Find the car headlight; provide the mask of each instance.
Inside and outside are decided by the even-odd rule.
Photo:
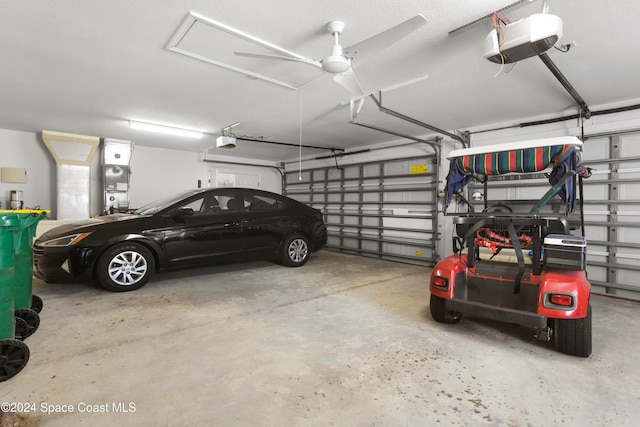
[[[63,247],[75,245],[85,238],[89,236],[92,232],[84,232],[86,233],[81,233],[69,235],[57,238],[40,243],[41,246],[52,247]]]

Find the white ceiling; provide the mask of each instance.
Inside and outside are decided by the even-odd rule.
[[[368,93],[426,75],[426,80],[382,94],[383,106],[445,130],[462,130],[485,124],[512,122],[536,117],[576,114],[576,104],[538,57],[528,59],[495,76],[501,67],[482,58],[482,43],[492,26],[488,19],[449,36],[450,31],[511,4],[517,0],[241,0],[134,0],[89,1],[85,0],[0,1],[0,128],[40,133],[42,129],[135,141],[137,145],[198,151],[214,145],[222,127],[241,121],[233,130],[236,135],[287,143],[308,145],[349,149],[398,139],[393,136],[350,124],[348,107],[349,93],[327,76],[293,90],[170,51],[166,47],[189,12],[194,12],[315,60],[328,55],[333,40],[325,28],[328,21],[339,19],[347,24],[340,41],[345,48],[421,13],[429,23],[356,69],[360,82]],[[640,96],[640,43],[637,37],[640,3],[636,0],[551,0],[549,12],[562,18],[565,30],[561,43],[576,42],[567,54],[554,49],[547,53],[589,106],[634,104]],[[298,148],[284,145],[239,141],[235,150],[218,150],[218,154],[270,160],[286,160],[299,156]],[[418,137],[432,132],[381,112],[370,99],[357,120]],[[128,128],[128,120],[146,121],[205,131],[205,139],[193,140],[147,133]],[[246,42],[211,36],[212,52],[245,50]],[[501,12],[513,21],[541,11],[540,0]],[[272,61],[243,57],[246,65],[262,71],[274,66]],[[307,78],[307,74],[294,75],[303,64],[291,64],[291,80]],[[324,154],[321,150],[303,149],[303,155]]]

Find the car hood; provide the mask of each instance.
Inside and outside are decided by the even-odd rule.
[[[126,214],[112,214],[89,219],[76,221],[69,223],[59,225],[42,234],[37,240],[45,241],[71,234],[92,231],[99,227],[108,226],[108,224],[116,223],[120,223],[124,221],[130,221],[142,218],[140,215]]]

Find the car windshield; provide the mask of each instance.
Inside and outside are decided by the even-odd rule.
[[[158,200],[148,204],[136,210],[134,213],[138,215],[152,215],[188,197],[198,193],[203,190],[189,190],[170,197]]]

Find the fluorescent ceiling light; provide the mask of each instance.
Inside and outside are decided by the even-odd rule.
[[[199,139],[203,137],[203,132],[160,125],[130,120],[129,124],[132,129],[144,130],[147,131],[172,135],[187,137],[192,138]]]

